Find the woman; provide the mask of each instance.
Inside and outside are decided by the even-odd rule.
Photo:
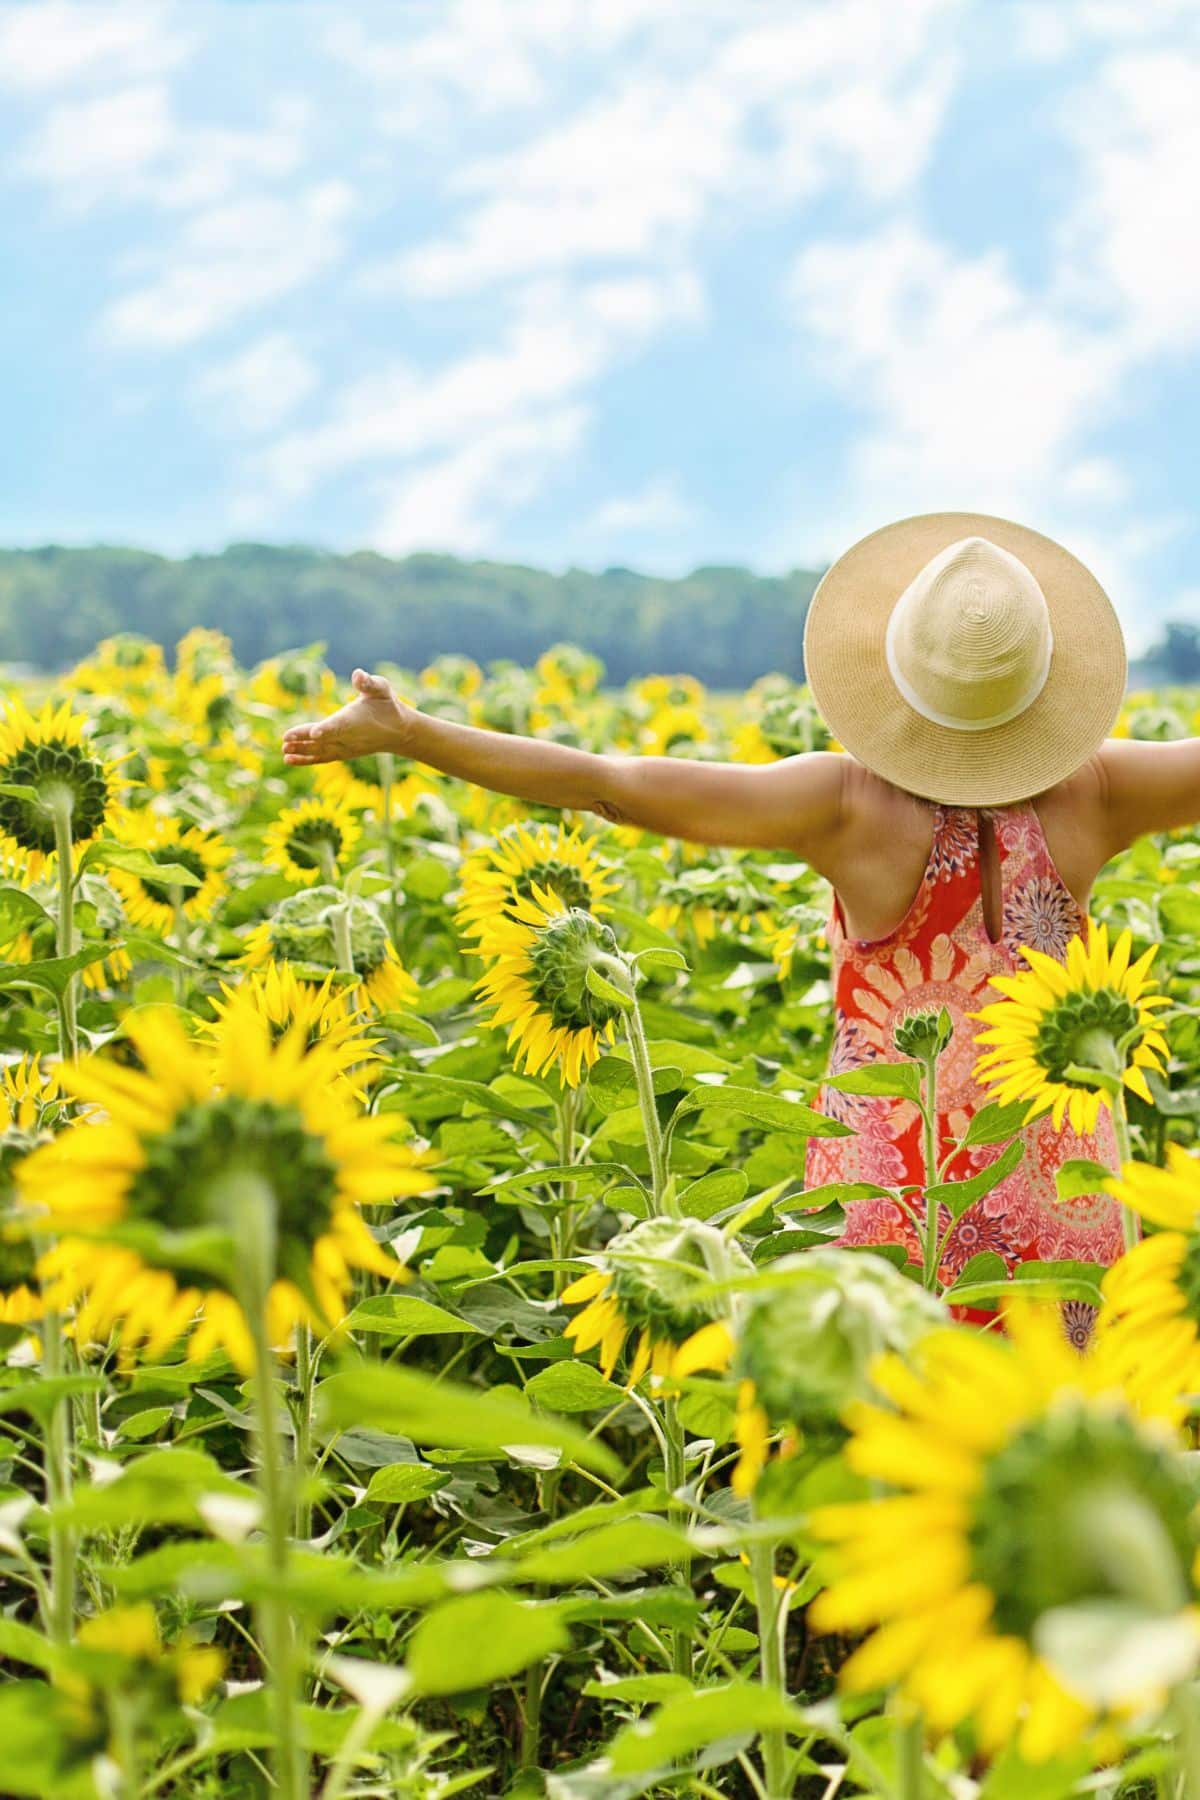
[[[298,766],[390,751],[525,801],[581,811],[692,842],[783,851],[802,857],[831,883],[835,1034],[831,1073],[874,1060],[897,1060],[891,1033],[907,1010],[948,1007],[954,1031],[939,1063],[938,1156],[959,1139],[985,1096],[971,1073],[977,1052],[970,1014],[996,997],[988,978],[1025,967],[1017,947],[1032,944],[1061,960],[1072,936],[1086,930],[1088,896],[1100,867],[1140,835],[1188,825],[1200,818],[1200,739],[1155,744],[1108,738],[1125,692],[1126,658],[1117,615],[1093,575],[1063,547],[1029,528],[985,514],[935,513],[902,520],[862,538],[825,573],[806,616],[805,672],[825,719],[848,753],[806,752],[765,766],[596,753],[446,722],[401,705],[384,679],[355,670],[356,700],[327,719],[291,728],[284,737],[285,761]],[[1117,1203],[1097,1194],[1058,1204],[1053,1171],[1069,1157],[1116,1163],[1111,1118],[1102,1111],[1096,1133],[1080,1136],[1044,1117],[1025,1128],[1026,1154],[1016,1170],[963,1216],[949,1241],[943,1273],[948,1278],[975,1252],[994,1249],[1007,1260],[1072,1258],[1109,1263],[1122,1249]],[[823,1089],[817,1102],[851,1120],[858,1135],[809,1143],[806,1185],[858,1181],[894,1186],[923,1179],[919,1116],[908,1102],[849,1098]],[[849,1202],[844,1242],[905,1241],[920,1260],[910,1229],[890,1200]],[[993,1160],[994,1147],[964,1152],[949,1171],[960,1176]]]

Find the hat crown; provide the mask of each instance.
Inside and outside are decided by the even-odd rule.
[[[978,731],[1009,722],[1034,703],[1049,673],[1053,644],[1048,604],[1035,575],[1019,558],[985,537],[971,536],[949,544],[918,571],[896,602],[889,617],[886,638],[887,666],[900,693],[922,716],[938,724],[966,731]]]

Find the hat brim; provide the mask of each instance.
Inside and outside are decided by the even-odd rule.
[[[1037,795],[1078,769],[1106,738],[1120,712],[1128,670],[1123,634],[1111,601],[1091,572],[1059,543],[1019,523],[984,514],[948,512],[919,515],[889,524],[858,541],[826,570],[810,604],[804,634],[805,675],[828,728],[853,756],[881,777],[917,795],[946,804],[1005,805]],[[950,543],[974,535],[985,537],[1020,558],[1037,578],[1047,601],[1053,638],[1052,666],[1040,694],[1022,714],[1005,724],[981,731],[961,731],[931,722],[909,704],[894,683],[885,659],[885,629],[895,602],[921,568]]]

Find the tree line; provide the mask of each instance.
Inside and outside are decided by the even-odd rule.
[[[527,664],[554,642],[569,641],[598,655],[614,683],[651,672],[691,673],[713,687],[740,688],[771,669],[803,679],[803,622],[821,571],[763,577],[737,566],[704,566],[677,580],[650,576],[617,566],[597,573],[573,568],[560,575],[525,566],[423,553],[395,561],[369,551],[341,555],[306,547],[236,544],[219,553],[172,559],[132,548],[58,548],[0,551],[0,661],[53,672],[80,660],[104,637],[120,632],[143,633],[170,648],[195,624],[224,631],[245,666],[287,648],[320,641],[337,673],[385,661],[416,668],[440,653],[467,654],[482,664],[501,658]],[[1200,683],[1200,625],[1177,620],[1131,670],[1133,683]]]
[[[570,641],[598,655],[616,683],[648,672],[687,672],[714,686],[741,687],[770,669],[801,677],[804,618],[819,575],[808,571],[764,578],[738,567],[708,566],[674,581],[613,567],[597,574],[574,568],[558,575],[523,566],[420,553],[395,561],[371,552],[337,554],[299,547],[238,544],[218,553],[175,560],[129,548],[48,548],[0,552],[0,660],[53,670],[69,666],[114,632],[140,632],[171,648],[191,626],[204,625],[228,633],[240,662],[249,666],[283,649],[320,640],[335,671],[386,661],[417,668],[441,652],[529,663],[554,642]]]

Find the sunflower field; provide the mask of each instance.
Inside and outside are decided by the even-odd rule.
[[[1142,839],[1097,881],[1090,934],[1060,964],[1032,950],[980,1020],[979,1055],[994,1097],[968,1128],[981,1168],[888,1195],[923,1247],[839,1245],[848,1192],[804,1185],[805,1143],[853,1129],[813,1103],[831,1053],[827,886],[804,865],[772,854],[714,851],[511,801],[390,755],[300,769],[283,762],[282,731],[340,704],[318,646],[241,671],[219,634],[195,629],[171,653],[138,637],[110,639],[63,679],[0,691],[0,1340],[0,1794],[100,1800],[497,1796],[624,1800],[640,1795],[906,1800],[1200,1799],[1200,1497],[1194,1415],[1200,1404],[1200,832]],[[735,697],[668,675],[610,690],[594,657],[559,645],[530,669],[450,657],[390,675],[410,702],[443,717],[602,750],[763,761],[829,745],[804,688],[773,674]],[[957,1222],[1021,1157],[1023,1124],[1044,1109],[1080,1123],[1111,1113],[1121,1169],[1068,1161],[1057,1177],[1063,1205],[1099,1189],[1121,1199],[1126,1253],[1110,1267],[944,1255]],[[843,1092],[930,1114],[946,1020],[920,1011],[896,1019],[897,1061],[834,1078]],[[1132,695],[1118,729],[1156,739],[1200,731],[1198,694]]]

